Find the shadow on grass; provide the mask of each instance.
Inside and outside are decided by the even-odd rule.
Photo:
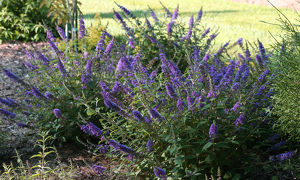
[[[112,12],[107,13],[103,13],[99,12],[100,13],[88,13],[83,15],[83,18],[86,19],[94,19],[94,18],[96,14],[100,14],[100,17],[104,19],[109,19],[113,18],[114,13]],[[135,11],[131,11],[137,18],[148,17],[150,16],[150,11],[144,10],[137,10]],[[206,11],[203,13],[208,14],[212,14],[235,13],[240,12],[237,10],[222,10],[218,11]],[[190,15],[195,15],[198,13],[196,12],[183,12],[179,14],[182,15],[187,15],[192,16]],[[161,13],[161,11],[155,10],[154,11]],[[117,12],[120,13],[121,15],[121,12]]]

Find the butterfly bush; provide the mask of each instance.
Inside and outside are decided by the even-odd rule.
[[[47,32],[50,50],[47,54],[33,53],[31,63],[35,68],[28,67],[31,71],[29,78],[20,78],[4,68],[3,72],[15,82],[22,85],[23,101],[23,110],[30,113],[29,119],[41,128],[50,131],[57,140],[75,140],[73,136],[98,142],[94,151],[122,161],[122,165],[127,166],[130,175],[164,179],[172,179],[196,177],[203,180],[207,175],[214,176],[219,169],[229,177],[236,173],[246,176],[264,162],[269,162],[278,159],[282,162],[298,152],[280,155],[280,151],[284,143],[277,145],[283,138],[279,138],[272,142],[268,139],[275,134],[271,128],[274,117],[269,113],[272,108],[271,100],[272,96],[272,75],[269,70],[270,57],[262,43],[258,41],[259,47],[253,54],[241,38],[232,44],[226,43],[216,50],[211,47],[217,34],[210,29],[200,27],[203,12],[201,8],[196,19],[192,16],[188,23],[188,29],[179,23],[179,6],[172,12],[164,6],[163,7],[167,14],[164,19],[160,19],[150,7],[150,11],[153,21],[146,18],[145,25],[126,8],[117,4],[124,16],[114,10],[114,17],[126,32],[124,41],[118,41],[104,30],[95,50],[88,53],[83,47],[78,53],[74,50],[60,51],[51,37],[51,31]],[[93,165],[92,170],[101,176],[105,172],[105,167]],[[83,19],[80,19],[80,38],[85,39],[86,35]],[[1,113],[14,119],[15,114],[2,108]],[[240,54],[229,57],[227,52],[233,48]],[[8,100],[0,99],[4,105],[12,105]]]

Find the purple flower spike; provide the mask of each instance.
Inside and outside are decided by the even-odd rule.
[[[49,59],[45,57],[42,53],[38,52],[37,53],[38,57],[43,64],[44,65],[49,65],[50,62]]]
[[[116,3],[117,5],[124,13],[125,14],[130,17],[132,18],[136,18],[130,11],[123,6],[120,5]]]
[[[78,33],[79,37],[77,38],[82,39],[86,34],[85,35],[86,28],[85,30],[85,25],[82,15],[79,20],[79,32]]]
[[[10,107],[14,107],[18,105],[14,100],[8,98],[6,99],[0,98],[0,103],[4,104],[5,105]]]
[[[105,173],[103,171],[107,170],[103,167],[95,164],[93,165],[92,165],[91,169],[96,173],[102,175]]]
[[[66,36],[64,30],[59,26],[57,26],[57,31],[60,36],[63,40],[66,40]]]
[[[94,136],[101,137],[99,136],[103,135],[103,131],[97,127],[97,126],[90,122],[89,122],[85,125],[83,125],[80,127],[82,131],[90,135],[90,136]]]
[[[260,76],[258,79],[258,80],[261,84],[265,79],[266,77],[270,72],[270,70],[266,69]]]
[[[0,114],[2,114],[10,118],[15,118],[16,116],[16,114],[5,110],[0,108]]]
[[[53,112],[56,117],[56,118],[61,119],[62,117],[62,115],[60,109],[54,109]]]
[[[194,26],[194,16],[191,16],[190,20],[189,21],[189,27],[191,30]]]
[[[153,149],[153,144],[154,146],[152,139],[149,139],[147,142],[146,146],[147,150],[147,152],[151,152]]]
[[[245,117],[243,113],[240,114],[240,115],[233,124],[236,126],[243,125],[245,122]]]
[[[274,156],[270,156],[270,161],[277,161],[275,160],[283,161],[287,159],[289,159],[293,157],[295,155],[296,151],[292,151],[288,152],[280,154]]]
[[[163,117],[158,113],[156,109],[150,109],[149,112],[153,118],[153,119],[157,119],[157,121],[161,122],[163,119]]]
[[[209,131],[209,137],[213,139],[217,137],[218,131],[218,127],[216,123],[215,122],[211,124]]]
[[[237,113],[239,109],[241,106],[240,102],[239,101],[237,102],[236,103],[231,109],[231,111],[233,111]]]
[[[179,8],[177,5],[177,7],[174,11],[172,17],[172,21],[175,21],[177,19],[178,15]]]
[[[114,44],[114,40],[112,39],[107,46],[105,51],[105,55],[106,53],[107,55],[110,54],[110,53],[112,49]]]
[[[120,82],[116,81],[114,84],[113,88],[112,89],[112,93],[114,94],[118,93],[122,84]]]
[[[177,103],[177,107],[179,111],[183,111],[185,105],[184,101],[179,98],[178,97]]]
[[[173,84],[167,83],[165,86],[167,93],[170,97],[171,98],[176,98],[177,96],[177,95],[172,85]]]
[[[209,28],[205,30],[202,35],[202,38],[206,37],[206,35],[210,32],[210,28]]]
[[[38,98],[45,98],[45,96],[34,86],[33,85],[32,90],[33,94]]]
[[[162,169],[163,168],[157,167],[155,167],[154,169],[154,173],[157,177],[162,179],[165,180],[167,179],[166,173],[167,172]]]
[[[156,24],[159,20],[156,15],[154,11],[149,7],[151,16],[154,20]]]
[[[135,110],[132,112],[132,114],[138,122],[142,122],[145,121],[145,118],[143,117],[139,111]]]
[[[54,42],[48,39],[47,38],[47,42],[48,42],[50,47],[57,55],[61,54],[61,53],[57,47],[54,43]]]
[[[129,38],[128,42],[129,46],[133,49],[135,48],[134,44],[134,40],[133,42],[132,38]]]
[[[124,152],[128,154],[131,154],[135,152],[130,148],[113,140],[109,140],[109,142],[108,142],[110,146],[114,148],[116,150],[118,150]]]
[[[201,20],[203,15],[203,10],[201,6],[200,12],[199,10],[198,15],[196,21],[200,21]]]
[[[167,26],[167,32],[170,37],[172,33],[172,28],[175,22],[173,21],[171,21]]]
[[[62,76],[67,76],[67,72],[63,64],[60,59],[58,59],[57,66],[57,67],[62,74]]]
[[[49,30],[48,29],[46,33],[47,35],[47,39],[53,42],[57,41],[56,40],[53,35],[53,33]]]
[[[16,75],[10,71],[6,69],[3,68],[4,74],[14,81],[23,85],[25,85],[25,82],[20,78]]]
[[[45,97],[48,99],[54,99],[54,96],[52,95],[53,94],[47,91],[46,93],[45,91]]]
[[[167,7],[165,7],[160,1],[161,6],[162,6],[166,13],[167,17],[172,17],[172,14]]]
[[[104,99],[104,102],[105,106],[115,111],[120,111],[121,110],[119,106],[118,108],[118,105],[113,102],[107,97]]]
[[[27,125],[21,122],[17,122],[17,126],[21,128],[27,127]]]

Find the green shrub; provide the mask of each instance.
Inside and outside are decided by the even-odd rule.
[[[47,17],[47,13],[48,9],[44,7],[40,8],[40,4],[41,0],[10,0],[8,1],[4,0],[0,6],[0,43],[7,41],[19,40],[20,41],[38,41],[45,40],[45,29],[43,25],[43,20],[45,23],[45,25],[49,26],[49,28],[55,27],[53,23],[51,26],[50,20]]]
[[[280,118],[276,121],[275,126],[287,135],[296,140],[300,142],[300,95],[299,91],[300,87],[300,40],[299,32],[300,33],[298,26],[294,25],[283,15],[281,19],[282,26],[281,26],[284,33],[283,38],[283,42],[276,45],[276,57],[274,63],[275,70],[274,71],[275,75],[274,82],[275,86],[274,105],[274,113]]]

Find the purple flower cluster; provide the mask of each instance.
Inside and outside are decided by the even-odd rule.
[[[292,151],[288,152],[280,154],[274,156],[270,156],[270,161],[275,161],[280,160],[278,161],[283,161],[287,159],[291,159],[296,153],[296,151]]]
[[[211,139],[215,139],[217,137],[218,133],[218,126],[215,122],[213,123],[212,123],[209,129],[209,136]]]
[[[109,142],[108,142],[110,146],[114,148],[116,150],[118,150],[128,154],[133,154],[135,153],[132,149],[128,147],[113,140],[109,140]]]
[[[85,34],[86,28],[85,30],[85,25],[82,15],[79,20],[79,25],[78,38],[81,39],[87,34]]]
[[[103,135],[103,131],[97,127],[97,126],[90,122],[89,122],[85,125],[81,125],[80,127],[82,131],[91,136],[94,136],[101,137],[99,136]]]
[[[96,173],[102,175],[105,173],[103,171],[107,170],[103,167],[95,164],[93,165],[92,165],[91,169]]]
[[[16,114],[5,110],[0,108],[0,114],[2,114],[9,118],[15,118],[16,116]]]
[[[166,171],[159,167],[154,167],[154,174],[159,178],[165,180],[167,179],[167,176],[166,173],[167,175]]]

